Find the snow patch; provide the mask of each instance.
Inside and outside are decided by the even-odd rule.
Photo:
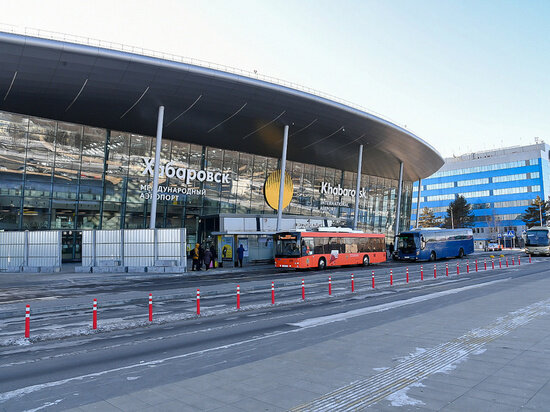
[[[138,379],[142,376],[129,376],[125,378],[129,381],[133,381]]]
[[[37,408],[25,410],[25,412],[33,412],[38,411],[42,409],[48,408],[52,406],[54,406],[63,401],[65,399],[59,399],[52,402],[48,402]]]
[[[346,320],[359,316],[387,311],[393,309],[404,306],[411,305],[445,296],[456,294],[464,291],[483,287],[510,280],[510,278],[497,280],[450,290],[432,293],[428,295],[411,298],[364,308],[349,311],[321,317],[307,319],[303,321],[295,323],[289,323],[289,325],[304,328],[309,328]]]
[[[401,363],[411,359],[422,354],[426,352],[426,349],[417,347],[414,353],[408,353],[410,354],[398,358],[394,360],[396,360]]]
[[[385,371],[391,368],[387,367],[380,367],[378,368],[373,368],[374,371],[381,372]]]
[[[408,390],[414,387],[426,387],[422,383],[418,382],[410,385],[404,388],[393,393],[386,398],[391,404],[391,406],[401,407],[404,406],[409,406],[424,405],[425,403],[420,400],[409,397],[407,393]]]
[[[463,350],[458,350],[457,352],[460,357],[460,358],[438,370],[436,373],[442,373],[447,374],[456,369],[456,368],[460,363],[465,362],[468,358],[468,351],[461,349]],[[484,348],[483,351],[485,351]]]

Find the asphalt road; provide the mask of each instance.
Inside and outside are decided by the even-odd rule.
[[[485,297],[546,278],[550,267],[545,258],[536,258],[530,266],[527,257],[521,254],[522,265],[518,267],[517,254],[509,255],[509,267],[492,269],[488,254],[478,255],[478,272],[470,257],[470,273],[466,273],[466,259],[459,261],[461,273],[456,275],[457,260],[437,262],[437,278],[433,278],[433,264],[392,262],[366,268],[341,268],[336,270],[299,272],[267,270],[260,272],[213,274],[190,277],[159,277],[154,279],[121,277],[104,282],[84,278],[23,281],[12,280],[0,309],[0,410],[63,410],[96,403],[103,400],[145,391],[175,382],[183,382],[220,371],[268,360],[325,342],[385,326],[397,321],[431,313],[450,305],[468,305],[468,301]],[[31,304],[31,341],[22,339],[23,327],[22,309],[27,301]],[[99,302],[99,330],[91,331],[91,300],[95,296]],[[188,409],[209,409],[230,410],[231,396],[226,399]],[[154,323],[147,320],[147,293],[154,295]],[[201,316],[196,315],[196,288],[201,289]],[[236,283],[241,287],[241,310],[236,311]],[[326,321],[309,324],[312,319],[325,319],[344,316],[345,321]],[[271,281],[275,281],[275,305],[271,304]],[[143,408],[129,403],[122,410],[138,410]],[[301,295],[301,279],[305,281],[305,301]],[[351,292],[351,271],[354,275],[355,291]],[[332,278],[330,296],[328,290],[328,276]],[[377,282],[372,289],[372,270]],[[407,267],[409,271],[409,284],[405,280]],[[486,271],[482,260],[487,258],[488,266]],[[449,265],[449,277],[445,272],[445,264]],[[367,308],[392,308],[371,311]],[[424,280],[419,278],[422,265]],[[390,269],[394,285],[390,285]]]

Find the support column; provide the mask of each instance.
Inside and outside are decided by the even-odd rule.
[[[400,162],[399,182],[398,185],[398,195],[397,204],[396,215],[395,224],[394,243],[394,247],[397,246],[397,242],[400,222],[400,218],[401,198],[402,187],[403,173],[403,162]]]
[[[416,221],[415,227],[418,228],[419,224],[420,207],[421,189],[421,185],[422,181],[420,178],[418,181],[417,206]]]
[[[281,163],[281,172],[280,183],[278,204],[277,215],[277,231],[281,231],[282,217],[283,202],[284,188],[285,177],[286,165],[287,147],[288,139],[288,134],[289,126],[285,125],[284,129],[283,148]]]
[[[157,200],[158,188],[159,173],[160,167],[160,158],[162,139],[163,120],[164,114],[164,106],[159,106],[157,128],[156,141],[155,162],[153,183],[152,200],[150,216],[150,229],[155,229],[156,221]]]
[[[354,231],[357,229],[358,219],[359,206],[360,192],[361,181],[362,165],[363,145],[359,145],[359,150],[358,164],[357,173],[356,191],[355,200],[354,219],[353,226]]]

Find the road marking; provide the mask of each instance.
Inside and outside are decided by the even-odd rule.
[[[479,284],[468,286],[446,291],[432,293],[432,294],[412,298],[364,308],[349,311],[332,315],[308,319],[295,323],[289,323],[289,325],[304,328],[314,327],[340,321],[343,321],[355,317],[389,310],[400,307],[434,299],[462,292],[468,290],[483,287],[510,280],[512,278],[507,278],[505,279],[497,280]]]
[[[474,329],[459,337],[428,350],[417,353],[394,367],[383,371],[371,377],[354,382],[291,410],[295,412],[304,411],[353,411],[365,408],[401,390],[419,382],[434,373],[443,372],[456,363],[464,359],[469,355],[483,353],[483,346],[492,341],[507,334],[541,316],[548,314],[550,310],[550,298],[525,307],[499,318],[494,322],[486,327]]]

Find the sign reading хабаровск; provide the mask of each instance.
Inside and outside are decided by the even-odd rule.
[[[174,166],[172,162],[169,162],[164,165],[160,165],[159,170],[159,177],[176,178],[188,185],[195,181],[202,182],[212,182],[224,184],[231,184],[230,174],[226,173],[192,169],[183,168]],[[206,195],[206,189],[200,189],[177,186],[164,186],[158,185],[157,200],[176,200],[179,194],[188,195]],[[144,169],[141,174],[146,175],[154,176],[154,159],[144,159]],[[140,190],[142,191],[140,197],[146,199],[152,199],[152,185],[141,185]]]

